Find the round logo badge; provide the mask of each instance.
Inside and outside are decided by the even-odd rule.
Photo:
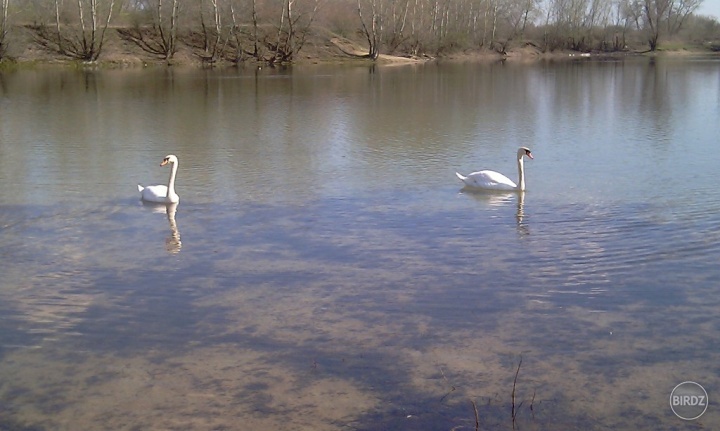
[[[675,415],[684,420],[692,420],[697,419],[704,414],[708,406],[708,395],[704,388],[698,383],[690,381],[686,381],[676,386],[672,391],[670,397],[670,406]]]

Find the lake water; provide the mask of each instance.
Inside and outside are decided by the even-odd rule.
[[[720,385],[720,200],[717,139],[720,134],[720,60],[686,58],[479,64],[428,64],[386,68],[313,66],[280,69],[207,71],[190,70],[20,71],[0,75],[0,429],[21,430],[440,430],[475,429],[475,408],[481,429],[567,430],[718,429]],[[526,162],[527,193],[465,192],[454,175],[490,167],[516,179],[515,150],[522,145],[530,147],[536,159]],[[677,418],[670,407],[670,391],[684,380],[702,384],[711,399],[707,413],[691,423]],[[142,205],[135,185],[165,184],[170,169],[157,166],[167,153],[179,156],[177,208]]]

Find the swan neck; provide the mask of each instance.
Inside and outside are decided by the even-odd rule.
[[[176,175],[178,167],[178,163],[174,162],[173,164],[172,162],[171,170],[168,183],[168,199],[172,196],[176,195],[174,185],[175,187],[175,183]]]
[[[523,191],[525,190],[524,168],[524,164],[523,161],[522,156],[519,156],[517,160],[518,170],[518,177],[519,175],[518,183],[518,187],[517,185],[518,190]]]

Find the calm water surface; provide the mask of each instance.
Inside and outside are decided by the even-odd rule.
[[[283,70],[186,71],[122,70],[88,72],[47,70],[0,73],[0,430],[165,429],[451,430],[475,428],[474,401],[482,429],[720,429],[720,413],[712,400],[720,395],[720,201],[717,142],[720,131],[720,61],[712,59],[642,60],[521,64],[454,64],[378,68],[321,66]],[[536,159],[526,163],[528,191],[522,195],[463,192],[453,173],[492,168],[515,178],[514,154],[519,145],[531,146]],[[692,423],[681,421],[669,407],[672,387],[688,379],[703,385],[712,401],[705,415]],[[154,207],[140,204],[135,184],[164,184],[170,171],[157,165],[171,152],[179,157],[177,208]],[[511,412],[515,372],[516,424]]]

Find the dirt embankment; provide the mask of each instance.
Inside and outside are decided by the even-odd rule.
[[[178,38],[177,49],[170,62],[157,54],[152,53],[123,35],[127,29],[111,28],[106,32],[97,62],[101,66],[115,67],[159,65],[192,66],[200,67],[209,63],[203,60],[209,55],[203,48],[202,36],[196,33],[183,35]],[[316,30],[309,35],[298,54],[294,56],[293,63],[323,63],[370,62],[367,48],[361,40],[351,40],[324,30]],[[79,61],[59,52],[54,38],[43,39],[39,34],[37,29],[30,26],[14,26],[6,39],[6,48],[3,59],[7,62],[18,64],[73,64]],[[447,60],[466,61],[498,60],[503,58],[522,59],[536,59],[543,55],[536,47],[529,45],[512,51],[504,55],[489,50],[473,50],[446,54],[442,58]],[[395,55],[381,54],[376,62],[385,65],[416,63],[430,61],[437,58],[427,55]],[[216,61],[215,65],[231,65],[236,63],[230,59],[236,50],[228,45],[226,49],[229,54],[225,59]],[[245,54],[242,62],[252,63],[258,61]],[[251,40],[244,40],[243,45],[246,51],[252,46]]]
[[[204,43],[200,34],[188,34],[178,37],[175,53],[169,61],[162,56],[144,49],[140,44],[123,35],[128,33],[124,29],[109,28],[103,39],[100,54],[97,60],[98,64],[111,67],[161,65],[171,64],[177,66],[201,66],[211,64],[207,61],[208,53],[203,47]],[[49,37],[41,37],[37,29],[30,26],[14,26],[6,39],[3,61],[19,64],[52,64],[75,63],[79,61],[58,51],[56,39]],[[367,50],[362,44],[325,31],[316,31],[306,39],[301,49],[292,59],[292,63],[308,63],[370,61],[367,57]],[[378,62],[388,64],[428,61],[428,57],[381,55]],[[224,45],[226,55],[212,62],[218,65],[231,65],[237,62],[233,59],[238,57],[236,49],[230,45]],[[259,61],[246,54],[242,54],[239,61],[250,63]],[[245,51],[250,50],[253,42],[247,39],[243,44]],[[270,58],[271,54],[267,53],[263,57]]]
[[[175,54],[170,61],[145,49],[139,44],[123,36],[127,29],[117,28],[109,28],[105,34],[100,55],[96,63],[102,66],[117,67],[158,65],[193,66],[201,67],[207,65],[208,52],[203,48],[203,38],[199,33],[187,34],[179,37]],[[11,28],[4,44],[3,62],[13,64],[77,64],[78,60],[59,52],[55,41],[51,38],[43,39],[36,28],[29,26],[16,26]],[[367,57],[367,47],[359,40],[351,40],[324,30],[317,30],[310,33],[301,49],[292,59],[293,64],[322,63],[371,62]],[[528,43],[502,54],[487,50],[470,50],[442,55],[442,60],[459,61],[494,61],[504,59],[516,61],[532,61],[542,58],[577,58],[591,55],[589,54],[566,52],[544,53],[532,44]],[[436,59],[432,56],[394,55],[381,54],[376,62],[387,65],[425,62]],[[238,62],[230,58],[237,57],[235,48],[225,44],[228,55],[223,59],[214,61],[214,65],[232,65]],[[242,62],[251,64],[258,61],[246,54],[240,57]],[[253,44],[250,39],[241,42],[247,52]],[[626,55],[629,53],[609,54],[612,55]],[[266,59],[271,56],[267,52]]]

